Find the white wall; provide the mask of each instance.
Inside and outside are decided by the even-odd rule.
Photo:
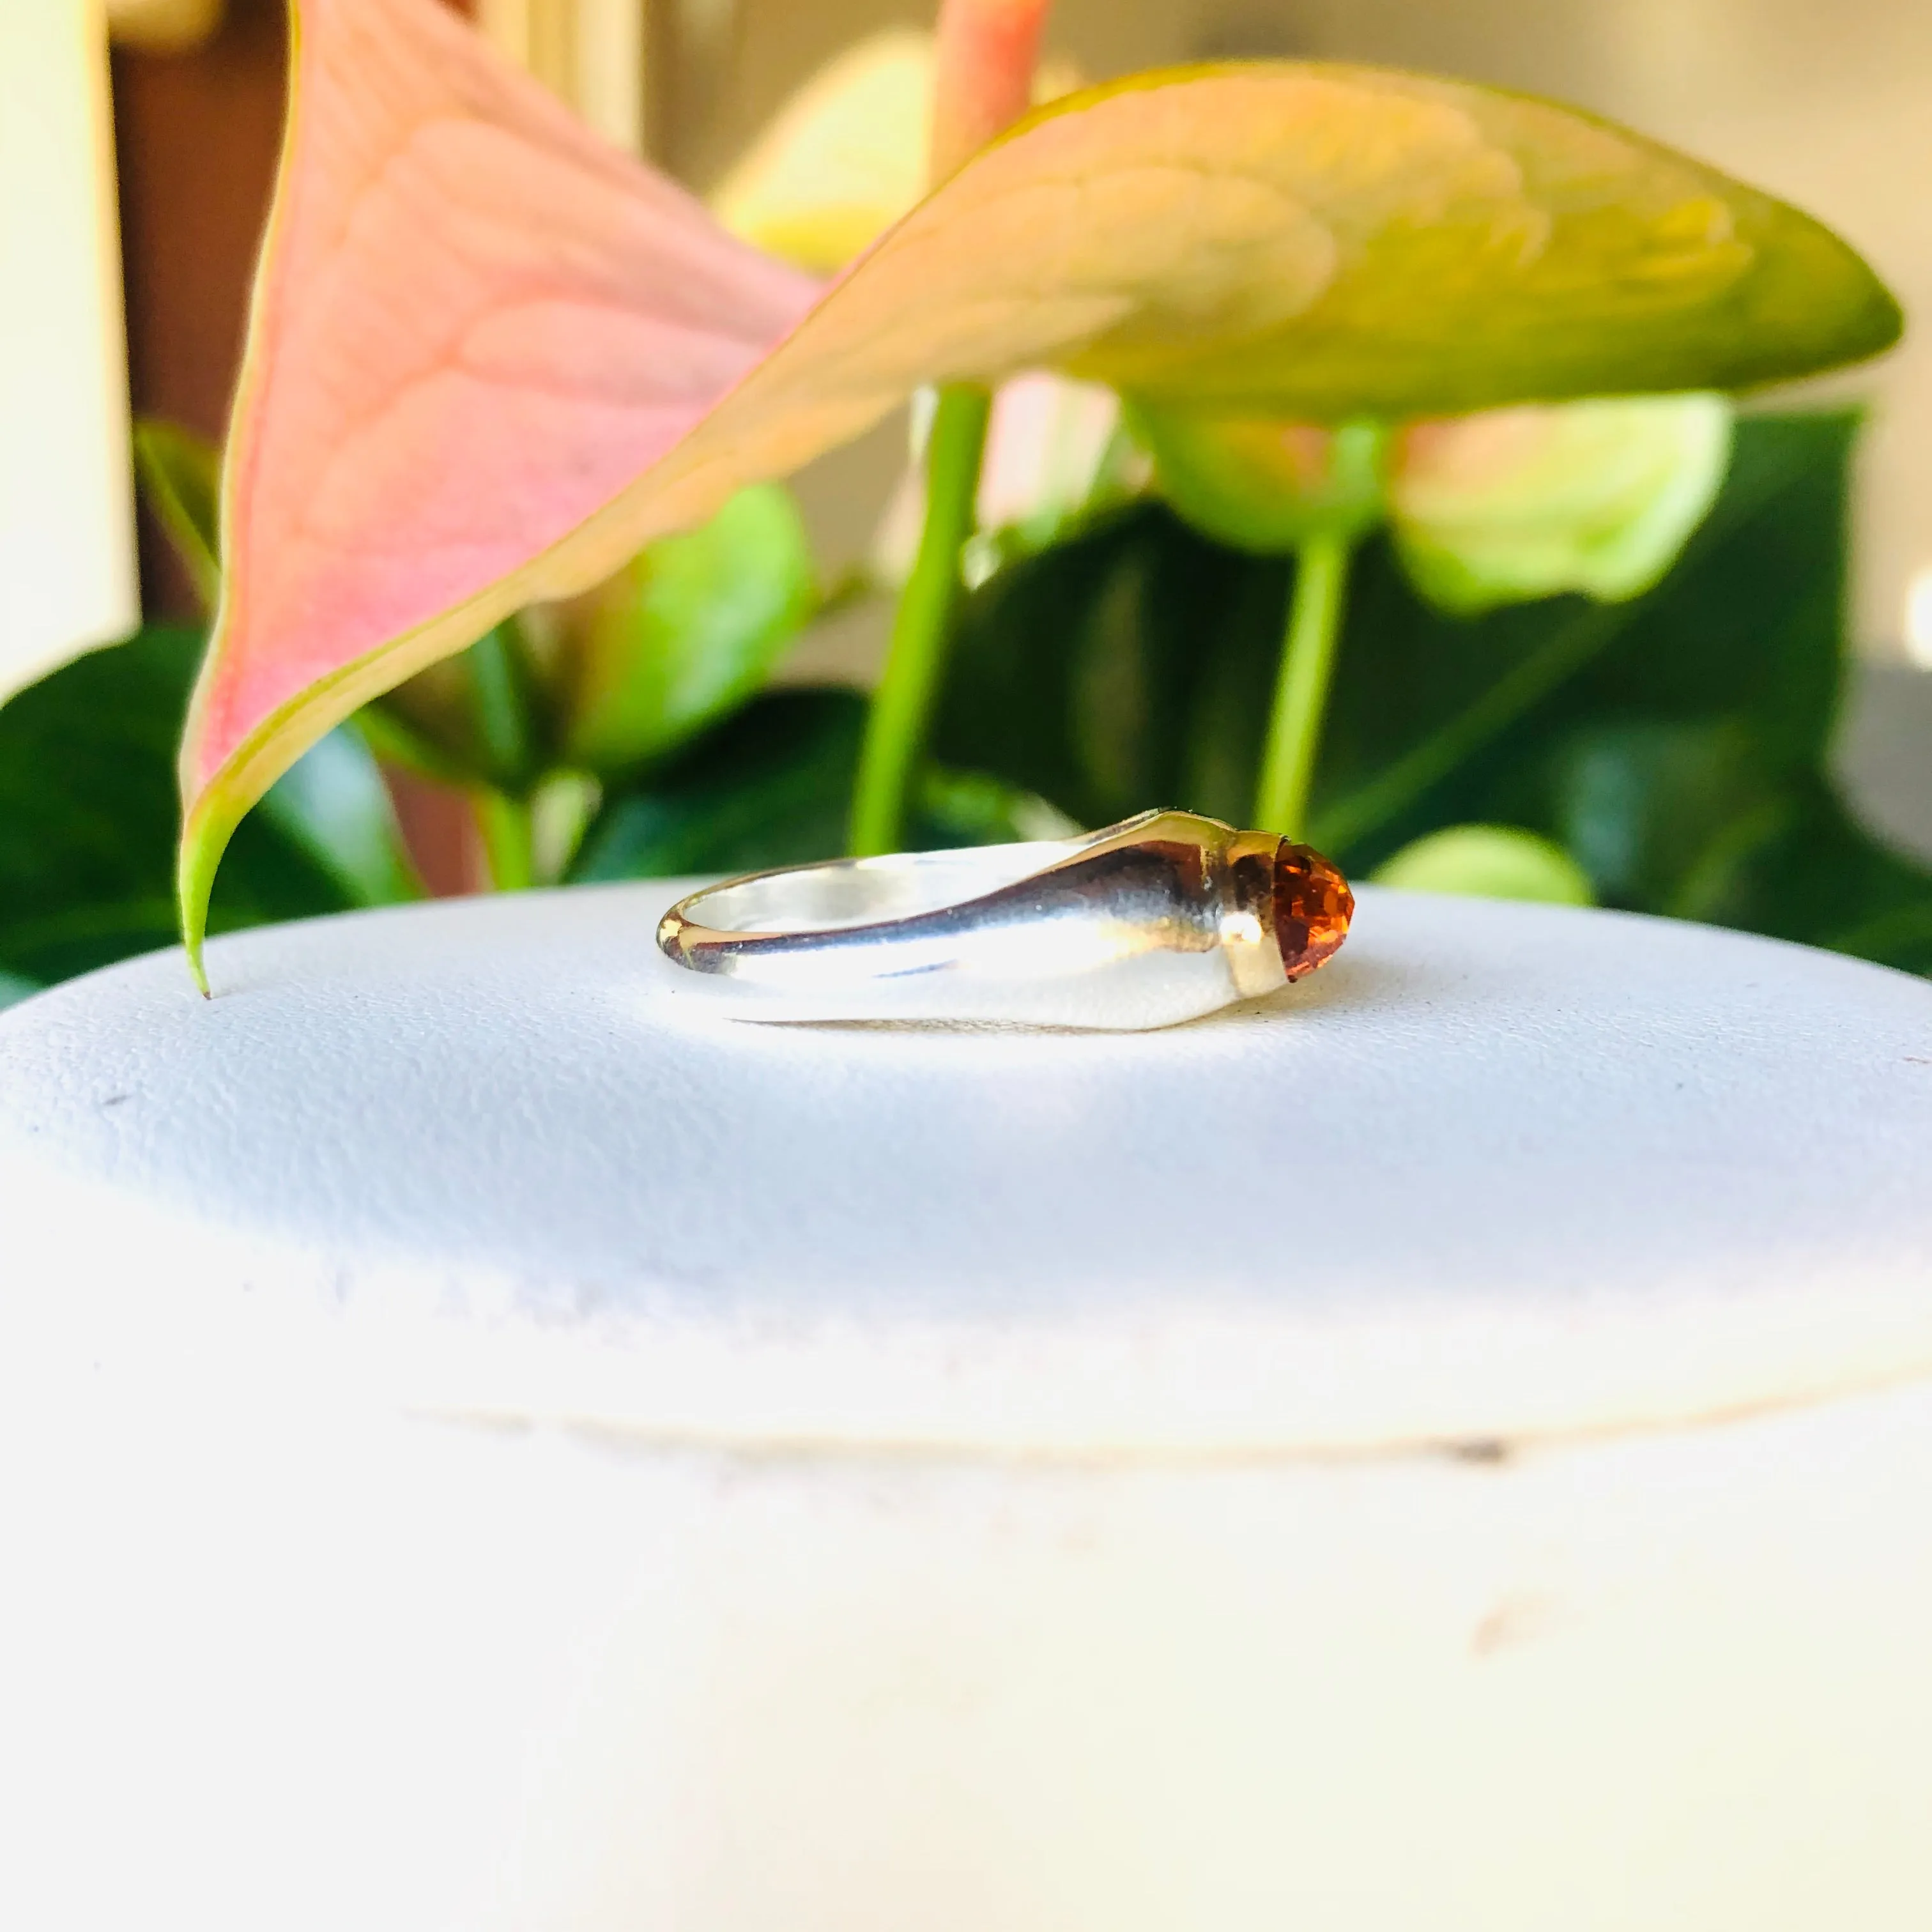
[[[128,412],[104,25],[97,0],[0,0],[0,700],[75,651],[124,636],[139,621],[133,538]]]

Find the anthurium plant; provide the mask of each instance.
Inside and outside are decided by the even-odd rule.
[[[196,971],[208,929],[415,890],[382,806],[377,759],[461,788],[476,800],[498,884],[629,876],[1021,835],[1177,803],[1326,842],[1344,862],[1406,884],[1623,904],[1792,930],[1762,884],[1795,840],[1836,854],[1856,902],[1798,935],[1932,964],[1932,883],[1846,820],[1822,772],[1840,665],[1848,418],[1733,418],[1740,392],[1879,353],[1900,326],[1892,297],[1847,245],[1801,212],[1641,136],[1546,101],[1372,68],[1264,62],[1197,65],[1082,87],[1040,69],[1046,0],[945,0],[934,32],[860,48],[808,87],[706,206],[598,140],[434,0],[296,0],[289,126],[219,483],[211,454],[158,425],[142,439],[150,496],[211,602],[211,625],[182,735],[177,911]],[[913,400],[918,453],[864,581],[822,584],[783,478]],[[875,692],[767,688],[783,651],[829,608],[869,594],[895,600],[890,650]],[[244,888],[272,838],[314,871],[299,903],[264,908]],[[0,937],[0,967],[37,979],[81,957]],[[43,688],[0,711],[0,746],[21,706],[43,734],[79,728]],[[187,645],[124,646],[177,666]]]

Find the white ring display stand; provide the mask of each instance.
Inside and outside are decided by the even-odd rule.
[[[0,1648],[1,1922],[47,1931],[179,1924],[216,1932],[1191,1932],[1304,1925],[1329,1932],[1922,1932],[1932,1892],[1932,986],[1826,955],[1685,924],[1367,890],[1348,946],[1323,973],[1270,999],[1154,1034],[734,1022],[692,998],[652,941],[673,882],[365,914],[217,941],[204,1003],[176,954],[134,962],[40,996],[0,1018],[0,1523],[10,1555]]]

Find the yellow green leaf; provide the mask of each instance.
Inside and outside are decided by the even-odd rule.
[[[914,206],[925,191],[934,60],[930,34],[905,28],[888,30],[860,41],[826,64],[792,97],[710,196],[710,206],[726,228],[742,238],[805,269],[828,274],[842,266]]]
[[[865,38],[829,62],[788,100],[709,196],[710,206],[726,228],[741,238],[805,270],[828,274],[842,268],[914,207],[927,190],[934,83],[933,36],[921,30],[892,28]],[[1072,90],[1078,78],[1064,60],[1042,62],[1034,76],[1033,99],[1048,101]]]

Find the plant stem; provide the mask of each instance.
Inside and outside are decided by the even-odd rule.
[[[1353,538],[1346,532],[1333,530],[1314,532],[1300,544],[1281,662],[1252,818],[1255,827],[1295,838],[1302,837],[1342,620]]]
[[[1557,630],[1534,654],[1519,662],[1493,684],[1423,741],[1322,814],[1316,830],[1325,850],[1338,850],[1380,829],[1508,729],[1590,662],[1630,625],[1632,606],[1591,606]]]
[[[926,449],[926,513],[918,553],[898,605],[886,663],[869,711],[853,803],[849,845],[854,856],[894,851],[902,842],[908,794],[937,691],[960,592],[960,550],[974,529],[975,502],[991,400],[989,392],[976,386],[955,385],[940,390]]]
[[[533,818],[528,801],[492,787],[478,786],[471,794],[491,890],[500,892],[526,890],[535,882]]]

